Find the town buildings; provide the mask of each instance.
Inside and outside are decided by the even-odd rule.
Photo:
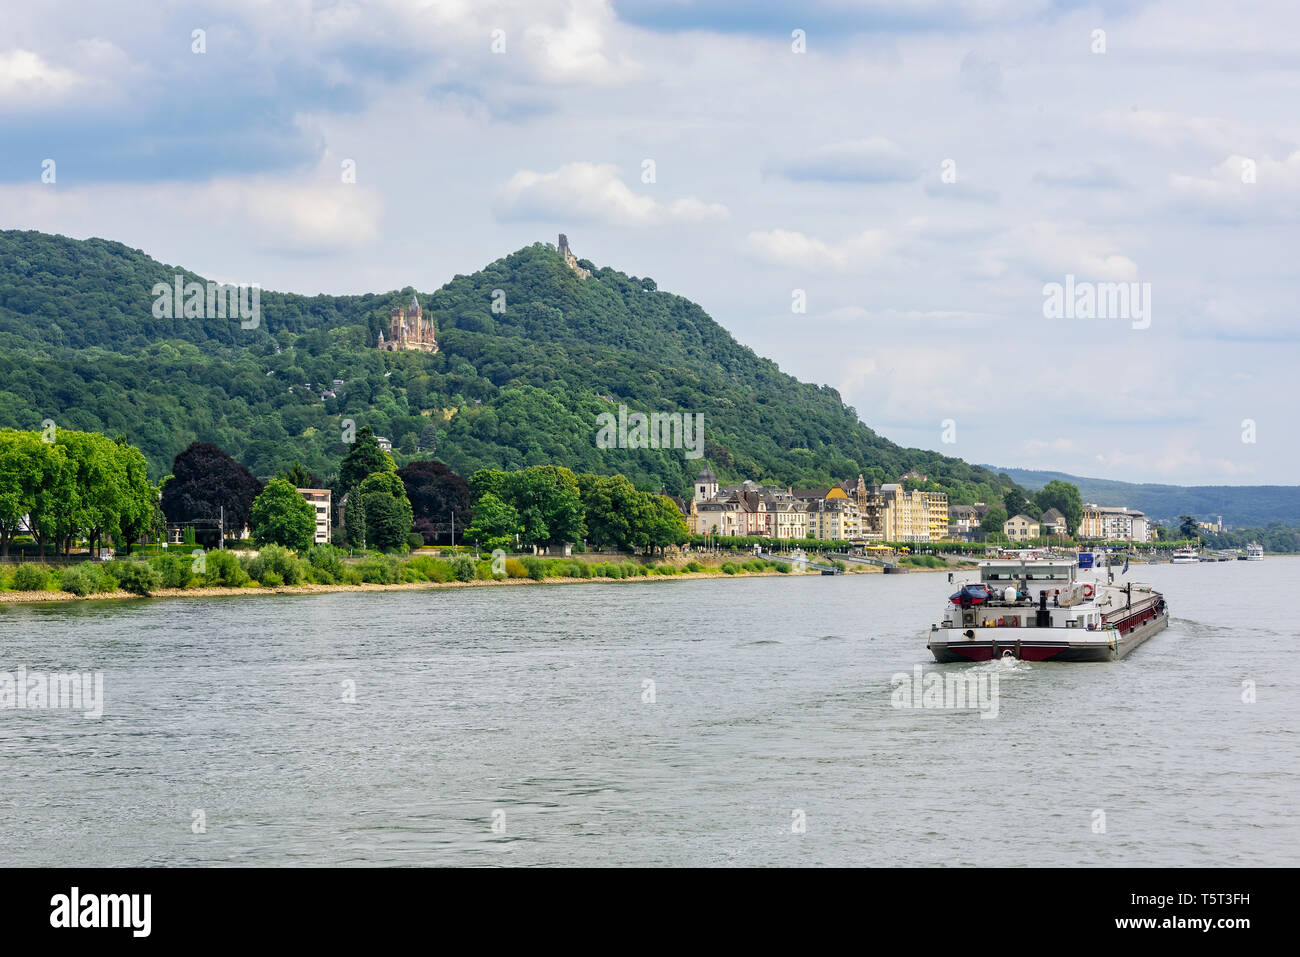
[[[1142,512],[1124,507],[1101,506],[1089,503],[1083,506],[1083,517],[1077,533],[1078,538],[1112,541],[1146,542],[1151,540],[1153,529],[1151,523]]]
[[[693,482],[693,496],[686,509],[688,528],[695,534],[755,536],[785,539],[813,538],[823,540],[925,542],[947,539],[950,519],[947,493],[939,492],[906,491],[899,484],[868,485],[863,478],[827,488],[802,489],[760,485],[750,480],[737,485],[721,486],[711,468],[704,467]]]
[[[1025,514],[1021,513],[1006,520],[1003,530],[1005,535],[1012,541],[1023,541],[1038,538],[1040,534],[1040,523]]]

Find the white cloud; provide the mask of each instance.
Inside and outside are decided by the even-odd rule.
[[[829,242],[795,231],[775,230],[751,232],[746,238],[746,247],[755,258],[767,262],[812,270],[842,270],[881,262],[895,244],[889,233],[882,229],[870,229],[836,242]]]
[[[59,98],[76,88],[83,80],[73,71],[51,65],[37,53],[21,49],[0,52],[0,104],[11,107],[33,106],[49,100]]]
[[[176,224],[193,237],[211,230],[240,235],[245,246],[292,256],[315,255],[351,250],[378,238],[383,208],[382,196],[371,188],[338,182],[337,163],[326,163],[318,174],[307,178],[262,176],[240,179],[225,177],[199,183],[99,184],[67,188],[30,184],[0,186],[0,206],[13,211],[19,221],[41,220],[44,229],[75,235],[99,235],[129,243],[129,237],[121,231],[104,231],[99,224],[106,219],[133,223]],[[202,263],[188,262],[190,268],[201,269]]]
[[[690,197],[661,202],[647,192],[635,192],[624,183],[615,165],[575,161],[546,174],[523,169],[513,175],[500,193],[495,208],[496,217],[504,221],[530,220],[604,223],[622,226],[650,226],[670,222],[694,222],[726,218],[729,214],[726,206]]]
[[[1137,281],[1140,277],[1137,263],[1120,251],[1116,242],[1088,232],[1081,228],[1063,226],[1054,222],[1038,221],[1011,229],[1011,237],[1026,262],[1054,277],[1058,274],[1071,274],[1091,280]]]
[[[1233,154],[1212,169],[1209,176],[1194,176],[1183,174],[1169,174],[1169,184],[1187,207],[1232,218],[1294,219],[1300,212],[1300,150],[1280,161],[1268,156],[1259,159]]]
[[[1171,150],[1192,146],[1207,148],[1221,153],[1229,152],[1245,134],[1221,118],[1133,108],[1128,110],[1109,110],[1097,115],[1095,123],[1103,130]]]

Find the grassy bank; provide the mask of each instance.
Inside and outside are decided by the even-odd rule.
[[[715,556],[658,560],[604,559],[598,556],[550,559],[526,556],[496,562],[466,554],[445,558],[430,554],[399,556],[374,553],[353,559],[328,546],[317,546],[301,555],[270,545],[254,556],[218,550],[197,556],[175,554],[106,563],[86,562],[60,567],[26,564],[0,569],[0,603],[117,598],[316,593],[469,586],[719,577],[790,574],[789,565],[757,558],[722,559]]]

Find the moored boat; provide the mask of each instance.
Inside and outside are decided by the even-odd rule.
[[[1168,625],[1169,615],[1163,595],[1150,585],[1136,582],[1115,583],[1113,568],[1095,565],[1091,553],[1081,553],[1077,558],[1003,559],[980,562],[980,581],[967,583],[949,598],[941,622],[932,624],[928,646],[938,662],[985,661],[1009,656],[1028,661],[1103,661],[1121,658]]]
[[[1200,559],[1198,552],[1193,548],[1179,548],[1174,550],[1171,557],[1171,563],[1176,564],[1191,564],[1198,563]]]
[[[1251,561],[1262,561],[1264,556],[1264,550],[1262,546],[1257,543],[1251,543],[1246,546],[1246,560]]]

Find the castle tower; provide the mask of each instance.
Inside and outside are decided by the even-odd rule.
[[[381,332],[377,346],[380,350],[393,351],[409,349],[434,353],[438,352],[433,319],[424,317],[417,295],[413,293],[408,309],[396,306],[390,310],[390,323],[386,340]]]
[[[558,238],[558,244],[557,248],[560,255],[565,264],[582,279],[588,279],[592,273],[580,266],[576,257],[570,249],[566,235],[561,233]]]

